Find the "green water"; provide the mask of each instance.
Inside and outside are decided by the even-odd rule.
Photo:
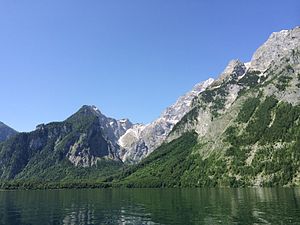
[[[180,224],[184,225],[193,224],[285,224],[300,224],[300,189],[291,189],[286,189],[118,189],[84,190],[56,190],[34,191],[0,191],[0,224],[27,224],[36,224],[40,225],[45,224],[135,224],[139,225],[146,224]]]

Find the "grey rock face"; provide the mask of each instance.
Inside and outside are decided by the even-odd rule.
[[[126,131],[132,127],[133,125],[128,119],[124,119],[118,120],[111,118],[107,117],[104,115],[97,109],[96,112],[98,114],[99,120],[100,125],[103,131],[105,136],[110,140],[115,143],[117,143],[118,139],[123,135],[124,135]]]
[[[100,111],[97,107],[93,106],[83,106],[81,110],[84,114],[80,116],[89,116],[90,113],[93,117],[97,118],[94,125],[85,133],[81,133],[75,143],[71,145],[66,158],[76,166],[81,166],[86,167],[95,165],[100,160],[104,158],[119,160],[119,156],[120,146],[118,145],[118,141],[121,136],[124,135],[127,130],[134,125],[127,119],[118,120],[111,118],[107,117],[103,114]],[[87,140],[93,140],[91,141],[85,141]]]
[[[279,177],[285,173],[284,169],[277,173],[275,170],[268,171],[265,166],[269,162],[273,169],[277,166],[282,169],[282,162],[288,160],[288,164],[297,165],[298,160],[293,157],[283,158],[291,152],[299,149],[298,135],[299,115],[288,118],[284,117],[281,109],[291,110],[295,106],[299,107],[300,103],[300,42],[299,27],[289,31],[283,31],[272,34],[269,40],[256,51],[251,62],[246,64],[244,68],[237,74],[233,68],[240,63],[231,62],[216,82],[199,95],[192,110],[188,113],[184,120],[179,121],[165,142],[169,142],[181,136],[188,131],[195,131],[198,135],[198,147],[193,148],[193,154],[205,159],[215,157],[223,162],[227,172],[223,172],[224,176],[228,175],[240,181],[249,179],[249,185],[260,186],[274,182],[274,177]],[[300,171],[296,169],[289,179],[285,181],[287,186],[300,183]],[[241,168],[257,168],[261,166],[262,170],[249,175],[241,169],[235,171],[230,169],[241,163]],[[245,116],[245,110],[250,110],[249,103],[258,100],[257,106],[249,116]],[[260,126],[252,126],[260,119],[260,125],[266,122],[265,127],[260,133],[256,133]],[[268,99],[272,99],[274,105],[266,111]],[[293,133],[291,139],[282,137],[289,132]],[[289,124],[282,120],[293,121],[288,125],[282,124]],[[276,137],[277,133],[283,135]],[[245,159],[239,155],[244,154]],[[270,119],[265,119],[266,114]],[[276,156],[279,151],[281,156]],[[250,139],[256,135],[256,139]],[[273,137],[267,141],[269,136]]]
[[[175,104],[169,107],[162,113],[161,117],[151,123],[147,125],[135,125],[130,129],[122,136],[120,138],[118,142],[121,147],[120,158],[125,162],[137,162],[144,158],[148,155],[160,145],[161,145],[168,135],[176,123],[181,120],[186,113],[189,112],[192,106],[193,99],[200,93],[208,87],[213,81],[213,79],[209,79],[206,81],[198,84],[189,92],[183,96],[179,98]]]
[[[290,53],[295,49],[299,48],[300,44],[299,42],[300,36],[300,27],[297,27],[291,30],[283,30],[279,32],[275,32],[271,34],[268,40],[260,47],[257,50],[254,54],[251,61],[251,68],[254,70],[265,71],[272,62],[276,63],[284,56]]]
[[[244,63],[239,60],[231,60],[225,69],[220,75],[218,79],[213,82],[212,86],[216,86],[221,84],[221,83],[230,79],[237,79],[238,77],[243,75],[246,71],[246,67]]]
[[[194,130],[198,133],[200,139],[205,137],[207,139],[211,138],[212,143],[216,142],[212,139],[221,135],[224,130],[224,126],[233,119],[238,109],[236,102],[242,101],[238,98],[240,90],[248,90],[259,84],[261,85],[260,92],[267,96],[275,96],[278,100],[288,102],[294,105],[300,104],[300,95],[299,93],[300,79],[297,74],[300,74],[300,27],[290,30],[286,30],[274,33],[270,37],[254,54],[251,62],[245,64],[237,60],[231,60],[225,70],[213,84],[206,89],[210,92],[205,92],[197,98],[195,117],[187,121],[179,121],[177,128],[169,136],[166,142],[176,139],[186,132]],[[280,82],[280,76],[284,79],[288,79],[287,89],[283,90],[279,90]],[[227,112],[227,117],[219,118]]]

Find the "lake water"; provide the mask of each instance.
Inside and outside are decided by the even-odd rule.
[[[56,190],[34,191],[0,191],[0,224],[16,225],[27,224],[25,225],[34,224],[40,225],[47,224],[134,224],[138,225],[147,224],[180,224],[184,225],[193,224],[206,224],[210,225],[221,224],[300,224],[300,189],[284,188],[280,189],[111,189],[89,190]]]

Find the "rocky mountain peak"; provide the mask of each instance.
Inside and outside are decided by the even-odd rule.
[[[126,130],[127,130],[133,126],[133,124],[129,119],[125,118],[126,119],[122,119],[118,120],[118,122],[123,129]]]
[[[130,129],[127,130],[125,134],[121,136],[118,143],[123,149],[121,150],[120,157],[123,161],[135,162],[139,161],[144,158],[148,155],[166,139],[169,133],[177,122],[181,120],[183,116],[191,110],[193,100],[203,91],[214,81],[211,77],[205,81],[194,86],[192,90],[179,98],[176,103],[166,109],[161,115],[158,119],[147,125],[140,125],[142,124],[135,125]]]
[[[246,65],[245,67],[244,63],[237,59],[233,59],[235,60],[231,60],[223,72],[223,76],[225,74],[231,75],[232,74],[236,74],[234,75],[240,76],[244,74],[246,69]]]
[[[260,47],[257,50],[254,54],[251,61],[251,68],[254,70],[265,71],[272,61],[276,62],[286,55],[300,48],[300,28],[299,26],[291,30],[283,30],[279,32],[275,32],[271,34],[267,41]]]
[[[196,97],[209,86],[214,82],[214,78],[209,78],[209,79],[203,82],[196,84],[191,91],[188,92],[177,100],[176,103],[167,108],[162,114],[160,118],[163,118],[173,124],[175,124],[190,110],[193,99]]]
[[[236,79],[246,73],[247,68],[245,64],[239,60],[237,59],[235,59],[230,61],[224,70],[220,75],[218,79],[213,82],[212,86],[217,86],[221,84],[225,81],[227,81],[231,79]]]
[[[101,112],[96,106],[92,105],[83,105],[78,111],[77,113],[90,114],[98,115],[98,116],[103,114]]]
[[[201,82],[199,83],[194,86],[191,92],[193,93],[197,93],[198,95],[198,93],[203,91],[203,89],[205,89],[209,86],[211,85],[214,80],[213,78],[210,78],[206,80],[207,81]]]

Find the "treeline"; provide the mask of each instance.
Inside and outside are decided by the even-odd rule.
[[[39,180],[34,181],[20,180],[14,180],[10,181],[4,181],[0,182],[0,189],[7,190],[16,190],[20,189],[25,190],[33,190],[54,189],[73,189],[94,188],[108,188],[113,186],[109,183],[98,182],[92,181],[81,181],[79,180],[71,182],[57,182],[37,181]]]

